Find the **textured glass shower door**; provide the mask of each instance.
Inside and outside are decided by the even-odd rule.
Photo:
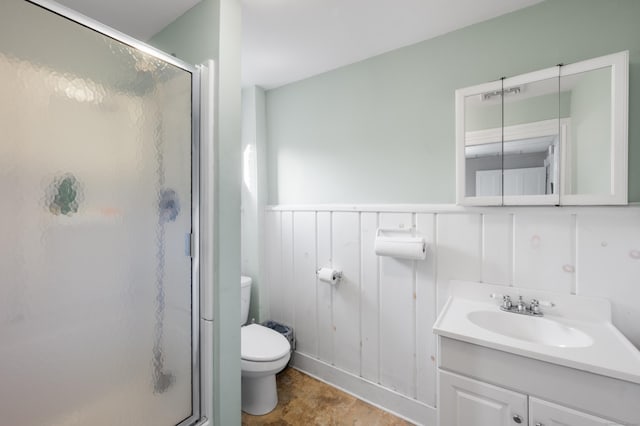
[[[197,162],[197,87],[196,70],[58,6],[47,4],[53,11],[26,0],[0,0],[0,424],[61,426],[82,425],[174,425],[191,423],[199,417],[197,277],[191,234],[197,230],[197,215],[193,215],[197,182],[193,178]]]

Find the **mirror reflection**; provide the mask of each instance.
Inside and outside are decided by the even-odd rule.
[[[456,145],[457,195],[458,203],[465,205],[541,205],[545,204],[568,205],[626,204],[628,187],[628,51],[570,64],[552,67],[501,80],[456,90]]]
[[[475,187],[475,196],[491,196],[500,195],[501,191],[507,196],[520,195],[537,195],[552,194],[556,191],[558,156],[558,134],[506,141],[503,148],[501,143],[485,144],[467,147],[465,151],[467,162],[467,170],[473,170],[472,180]],[[504,169],[501,168],[500,157],[502,156]]]
[[[465,193],[467,197],[480,196],[502,196],[502,190],[502,102],[502,86],[501,81],[495,89],[487,92],[466,97],[464,102],[465,108],[465,168],[466,172]]]
[[[560,88],[562,95],[569,100],[568,105],[569,115],[571,119],[571,129],[566,146],[566,157],[564,175],[564,194],[611,194],[611,171],[612,109],[612,84],[611,67],[606,67],[589,71],[562,77]]]
[[[505,80],[505,89],[469,96],[465,101],[465,125],[466,131],[465,140],[466,196],[509,196],[557,194],[559,177],[560,116],[564,121],[569,116],[568,101],[565,96],[558,96],[558,78],[552,78],[525,84],[507,85],[510,80]]]

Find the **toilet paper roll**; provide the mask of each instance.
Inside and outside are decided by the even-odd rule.
[[[378,236],[375,240],[374,246],[375,252],[378,256],[385,256],[404,259],[422,260],[426,258],[426,244],[423,238],[419,237],[386,237]]]
[[[340,272],[330,268],[322,268],[317,271],[318,277],[321,281],[331,283],[329,284],[335,285],[340,278],[341,274]]]

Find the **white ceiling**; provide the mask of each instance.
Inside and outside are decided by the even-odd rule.
[[[142,41],[146,41],[202,0],[55,0],[59,3]]]
[[[269,89],[312,76],[404,46],[441,35],[451,31],[538,3],[544,0],[241,0],[243,5],[243,45],[242,50],[243,72],[243,86],[256,85]],[[141,40],[148,39],[201,0],[58,0],[58,2]]]

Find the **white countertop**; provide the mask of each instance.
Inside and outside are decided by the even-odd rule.
[[[624,337],[612,323],[609,302],[605,300],[569,295],[564,295],[472,282],[452,281],[451,286],[451,295],[434,325],[433,330],[435,334],[519,355],[640,384],[640,351]],[[593,340],[592,344],[580,347],[564,347],[544,344],[513,337],[484,328],[471,321],[468,315],[473,312],[486,311],[501,321],[509,321],[520,314],[504,312],[499,309],[500,300],[490,299],[491,293],[508,294],[515,300],[521,294],[527,302],[532,298],[552,301],[557,305],[553,308],[542,309],[545,314],[544,318],[531,318],[532,321],[547,319],[583,332]]]

